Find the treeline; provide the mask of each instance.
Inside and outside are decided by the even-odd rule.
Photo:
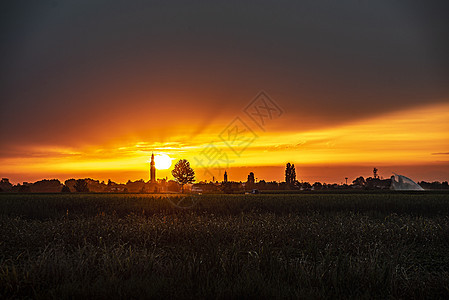
[[[304,191],[337,190],[390,190],[392,179],[385,179],[369,177],[365,179],[362,175],[358,177],[348,184],[340,184],[332,183],[332,184],[317,182],[312,183],[299,181],[295,179],[288,182],[278,182],[274,181],[266,182],[265,180],[255,181],[253,171],[248,176],[248,180],[245,182],[225,181],[227,182],[202,182],[194,184],[192,187],[192,192],[203,192],[214,193],[218,192],[231,193],[247,192],[268,191],[299,190]],[[440,182],[437,181],[430,183],[422,181],[418,183],[423,189],[430,190],[444,190],[449,189],[448,181]]]
[[[110,180],[106,183],[103,181],[95,180],[90,178],[80,179],[71,179],[67,180],[63,183],[57,179],[45,179],[33,183],[25,182],[21,184],[12,185],[7,178],[3,178],[0,183],[0,192],[35,193],[53,193],[64,192],[69,193],[80,192],[113,193],[122,192],[139,193],[162,192],[178,192],[181,190],[181,186],[175,181],[162,179],[155,183],[146,182],[142,180],[133,181],[129,180],[126,184],[117,183]]]
[[[129,180],[126,184],[118,183],[109,180],[107,182],[96,180],[90,178],[80,179],[71,179],[61,182],[57,179],[46,179],[31,183],[25,182],[21,184],[12,185],[7,178],[3,178],[0,183],[0,192],[25,193],[55,193],[64,192],[68,193],[85,192],[108,193],[152,193],[181,192],[181,185],[172,180],[159,179],[157,183],[152,183],[141,180],[133,181]],[[302,182],[295,179],[288,182],[281,182],[260,180],[257,183],[254,178],[254,173],[251,172],[246,182],[223,181],[207,182],[203,181],[187,187],[187,191],[199,193],[229,193],[253,191],[269,191],[297,190],[308,191],[331,190],[385,190],[390,189],[391,183],[391,179],[384,179],[369,177],[365,179],[361,176],[356,178],[349,184],[338,184],[334,183],[330,184],[318,182]],[[431,182],[422,181],[418,183],[423,189],[430,190],[449,190],[448,181],[441,182],[437,181]]]

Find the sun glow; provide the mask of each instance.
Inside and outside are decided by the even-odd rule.
[[[128,141],[114,140],[106,144],[95,144],[84,147],[55,146],[47,145],[26,145],[18,147],[14,155],[0,155],[1,175],[15,182],[40,180],[44,178],[57,178],[61,180],[73,178],[92,178],[106,181],[110,179],[117,182],[126,182],[130,180],[138,180],[147,176],[151,155],[154,150],[158,178],[171,178],[172,162],[185,158],[190,162],[197,175],[197,180],[212,180],[208,172],[216,172],[215,179],[221,179],[225,168],[236,168],[229,175],[233,174],[232,180],[245,180],[250,171],[256,171],[259,178],[267,180],[283,180],[282,169],[286,162],[294,162],[299,172],[302,166],[321,170],[309,175],[308,180],[321,181],[341,180],[343,173],[352,174],[353,166],[377,166],[384,172],[383,166],[395,166],[384,171],[398,171],[398,166],[407,166],[411,177],[418,180],[435,180],[444,181],[448,179],[449,131],[449,103],[443,103],[400,111],[396,111],[371,118],[357,120],[343,124],[306,131],[292,129],[263,132],[238,158],[224,142],[213,142],[215,148],[211,148],[211,142],[217,139],[217,134],[222,128],[214,125],[209,129],[189,140],[173,131],[167,130],[167,139],[174,140],[169,142],[159,142],[135,140]],[[273,171],[272,167],[279,167],[280,171]],[[306,174],[298,172],[298,178]],[[355,172],[353,176],[364,175]],[[256,170],[251,167],[261,167]],[[209,166],[213,169],[204,169]]]
[[[156,169],[161,170],[169,169],[171,167],[172,161],[172,160],[168,155],[164,154],[160,154],[155,156],[155,165]]]

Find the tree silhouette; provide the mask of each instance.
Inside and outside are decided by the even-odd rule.
[[[172,174],[175,179],[182,187],[182,194],[184,191],[183,186],[189,183],[193,183],[195,180],[195,174],[194,170],[190,167],[190,163],[185,159],[180,159],[176,164],[173,170],[172,169]]]
[[[290,183],[291,173],[291,164],[289,163],[286,164],[285,175],[285,181],[286,183]]]
[[[285,176],[285,182],[288,184],[293,184],[296,180],[296,173],[294,164],[287,163],[286,165]]]
[[[69,187],[67,185],[63,185],[62,189],[61,190],[62,193],[70,193],[71,192]]]
[[[253,172],[250,172],[247,178],[247,183],[252,184],[256,183],[255,182],[255,177]]]
[[[357,178],[353,181],[353,185],[359,186],[362,187],[366,184],[366,182],[363,176],[361,176]]]
[[[89,191],[86,180],[82,179],[78,179],[75,184],[74,187],[77,192],[89,192]]]
[[[373,170],[373,175],[374,179],[377,179],[378,177],[378,170],[379,169],[375,168]]]
[[[27,193],[31,192],[31,190],[30,186],[26,185],[19,185],[18,191],[21,193]]]
[[[311,186],[315,189],[313,190],[321,190],[323,186],[320,182],[316,182]]]

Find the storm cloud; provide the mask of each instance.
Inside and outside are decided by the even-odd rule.
[[[0,113],[2,148],[7,149],[15,145],[40,144],[76,145],[134,132],[150,142],[160,141],[167,137],[162,133],[188,126],[193,135],[219,118],[233,117],[261,90],[265,90],[287,112],[281,122],[287,130],[298,131],[330,126],[406,108],[449,101],[449,22],[447,17],[448,1],[256,1],[109,1],[9,1],[2,4],[1,96],[2,106]]]

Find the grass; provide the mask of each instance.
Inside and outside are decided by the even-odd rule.
[[[335,194],[205,195],[185,200],[184,204],[194,201],[195,205],[188,209],[177,209],[162,195],[158,196],[130,194],[22,194],[0,195],[0,298],[109,298],[253,298],[449,298],[449,195],[442,193],[376,193],[372,194]]]

